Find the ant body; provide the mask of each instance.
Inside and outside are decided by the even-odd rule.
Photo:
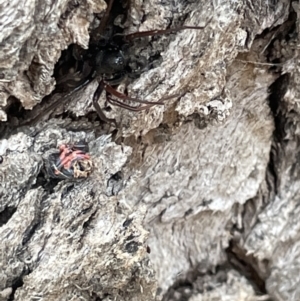
[[[145,59],[137,58],[129,54],[130,47],[135,39],[140,38],[168,34],[187,29],[202,29],[205,27],[187,26],[183,26],[171,29],[138,32],[126,35],[117,32],[116,27],[108,24],[114,11],[119,6],[113,4],[114,0],[108,0],[107,9],[97,29],[93,32],[88,50],[82,50],[79,46],[73,45],[71,47],[56,65],[55,75],[57,83],[57,87],[56,91],[65,91],[66,87],[69,91],[64,98],[71,95],[76,91],[80,90],[95,79],[100,79],[99,84],[93,96],[93,104],[99,117],[102,121],[117,124],[115,120],[106,117],[99,105],[98,101],[103,91],[106,91],[106,99],[108,103],[133,111],[138,111],[145,110],[155,105],[163,105],[164,101],[173,98],[181,96],[176,94],[165,97],[156,102],[150,102],[131,97],[117,91],[114,87],[120,84],[126,78],[136,78],[148,68],[147,63]],[[61,99],[57,99],[48,109],[52,109],[61,103]],[[141,106],[133,106],[126,103],[126,101],[136,102]],[[77,70],[72,75],[70,69]]]
[[[77,144],[63,144],[59,146],[59,153],[54,153],[49,155],[46,165],[46,169],[48,174],[51,178],[62,179],[87,178],[92,171],[93,165],[90,156],[87,152],[88,150],[86,143],[81,142]]]

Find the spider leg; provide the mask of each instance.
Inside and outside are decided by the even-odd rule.
[[[96,110],[97,113],[100,119],[105,122],[109,123],[113,123],[116,127],[117,129],[117,124],[115,119],[107,118],[103,112],[100,106],[99,105],[98,101],[104,89],[104,87],[103,80],[101,80],[95,92],[94,91],[93,100],[93,105]]]
[[[154,30],[139,32],[132,33],[124,36],[124,40],[129,42],[137,38],[153,36],[162,35],[173,33],[175,33],[182,30],[193,29],[204,29],[211,20],[213,18],[210,18],[206,24],[207,25],[201,26],[182,26],[168,29],[160,30]]]
[[[113,86],[119,85],[120,84],[127,78],[127,74],[124,72],[123,72],[119,74],[110,79],[105,79],[106,82]]]
[[[113,105],[114,105],[133,111],[139,111],[146,110],[157,104],[158,103],[152,102],[154,103],[149,102],[148,105],[138,107],[132,106],[129,105],[115,99],[113,99],[109,94],[106,99],[107,99],[107,101]],[[173,95],[166,97],[160,99],[161,102],[159,104],[163,104],[162,100],[163,101],[173,98],[182,96],[180,95],[182,94],[173,94]]]
[[[107,98],[106,98],[109,103],[113,105],[118,106],[125,109],[136,112],[148,109],[155,105],[148,105],[137,107],[131,106],[126,104],[122,102],[112,98],[111,96],[107,96]]]
[[[116,97],[123,100],[127,100],[143,104],[151,105],[162,105],[164,104],[163,101],[177,97],[178,97],[182,94],[173,94],[173,95],[162,98],[159,101],[155,102],[151,102],[144,100],[139,100],[141,99],[131,97],[119,92],[109,85],[105,83],[103,83],[103,87],[106,91],[107,92]],[[112,99],[113,101],[115,100],[113,99]]]
[[[91,73],[89,77],[80,85],[74,89],[72,91],[61,97],[60,97],[54,101],[40,112],[41,110],[40,106],[35,106],[37,107],[33,109],[32,114],[35,115],[34,112],[35,109],[38,113],[35,117],[31,118],[29,118],[23,123],[20,125],[34,125],[42,118],[48,114],[52,112],[60,105],[64,104],[69,98],[71,96],[76,92],[80,90],[89,84],[94,78],[94,73]]]

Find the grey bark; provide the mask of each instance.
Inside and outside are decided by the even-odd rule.
[[[152,39],[147,50],[136,47],[134,51],[147,57],[157,51],[161,51],[162,61],[127,86],[130,95],[153,101],[172,94],[181,95],[149,110],[137,113],[116,107],[106,113],[109,118],[115,118],[120,126],[116,135],[112,127],[86,117],[93,109],[91,102],[97,81],[76,93],[53,114],[30,126],[18,126],[18,120],[10,119],[10,106],[17,98],[25,109],[32,109],[33,118],[45,111],[47,104],[40,101],[55,88],[53,69],[63,49],[74,42],[88,48],[89,30],[95,14],[105,11],[105,2],[98,0],[75,1],[59,0],[55,1],[27,1],[22,6],[18,0],[0,4],[0,87],[1,127],[0,155],[4,159],[0,166],[0,300],[186,300],[190,301],[217,300],[300,300],[299,277],[300,262],[299,249],[299,115],[299,4],[285,0],[271,1],[160,1],[154,0],[132,1],[124,29],[125,33],[165,28],[170,25],[178,25],[183,18],[186,25],[203,26],[203,30],[185,30],[169,36]],[[43,170],[49,156],[63,143],[73,143],[82,139],[88,142],[94,167],[93,173],[86,179],[74,181],[45,181]],[[79,119],[60,117],[60,112],[73,112]],[[103,107],[104,96],[99,101]],[[56,99],[48,99],[48,105]]]

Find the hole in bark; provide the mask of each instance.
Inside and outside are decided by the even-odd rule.
[[[186,217],[187,216],[193,213],[193,209],[191,208],[186,211],[184,216]]]
[[[25,110],[24,109],[19,99],[16,98],[11,96],[11,97],[8,98],[8,106],[6,110],[7,115],[8,117],[8,121],[13,121],[11,120],[15,118],[18,119],[22,119]]]
[[[136,253],[140,245],[141,244],[134,241],[130,242],[125,245],[125,250],[129,253]]]
[[[107,195],[109,196],[113,195],[117,195],[122,189],[123,187],[123,183],[122,178],[123,180],[123,176],[122,172],[118,171],[120,172],[118,172],[110,177],[110,178],[107,182]]]
[[[126,219],[124,223],[123,222],[123,227],[126,228],[130,225],[133,220],[133,218],[129,219]]]
[[[194,114],[193,114],[189,116],[194,123],[195,127],[196,127],[201,130],[206,129],[209,124],[209,119],[202,116],[196,113]]]

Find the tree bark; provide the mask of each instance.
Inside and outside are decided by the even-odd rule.
[[[181,30],[169,35],[148,38],[145,42],[134,41],[130,55],[139,55],[149,59],[160,56],[138,79],[122,83],[118,88],[133,97],[154,101],[175,94],[180,95],[145,111],[133,112],[113,105],[105,114],[118,122],[118,129],[98,121],[92,105],[92,96],[99,83],[95,80],[53,110],[47,108],[62,95],[51,93],[55,88],[54,67],[64,49],[73,43],[88,49],[91,29],[106,10],[106,2],[98,0],[27,1],[23,4],[15,0],[0,4],[0,112],[1,125],[0,158],[0,300],[166,300],[202,301],[207,300],[300,300],[299,276],[300,262],[298,207],[300,142],[299,75],[299,3],[285,0],[271,1],[186,1],[132,0],[126,14],[123,34],[181,26],[197,26],[203,29]],[[45,171],[50,157],[62,145],[85,140],[94,166],[92,174],[84,179],[58,180],[49,178]],[[36,123],[21,126],[20,121],[24,116],[32,118],[40,117]],[[101,107],[105,107],[104,92],[99,101]]]

